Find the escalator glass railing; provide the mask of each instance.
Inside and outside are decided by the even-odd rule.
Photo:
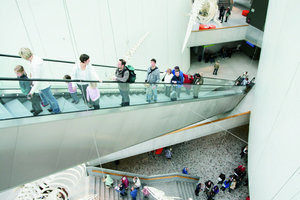
[[[49,115],[52,114],[77,112],[128,106],[144,105],[158,103],[174,102],[192,100],[200,100],[238,94],[242,94],[246,87],[239,86],[227,85],[223,81],[223,85],[211,84],[196,85],[186,84],[180,85],[170,84],[124,83],[114,82],[110,81],[101,83],[94,81],[63,80],[35,79],[30,79],[0,78],[0,120]],[[22,90],[19,85],[19,81],[23,81],[30,87],[31,83],[37,84],[39,88],[33,95],[26,95],[30,89]],[[50,96],[50,90],[53,95],[54,99]],[[58,105],[59,110],[56,109]]]

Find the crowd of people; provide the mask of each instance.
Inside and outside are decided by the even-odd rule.
[[[246,175],[246,167],[242,165],[239,165],[238,167],[234,169],[232,174],[227,177],[227,180],[225,174],[221,173],[217,179],[216,184],[213,183],[213,181],[209,180],[203,183],[199,182],[196,187],[195,190],[195,194],[197,197],[202,190],[206,195],[208,200],[213,200],[214,198],[220,191],[225,192],[227,189],[230,194],[233,190],[235,190],[239,187],[244,183],[244,185],[248,185],[248,179],[245,179]],[[243,147],[242,146],[241,152],[240,154],[242,159],[246,159],[247,162],[248,147],[247,145]],[[188,174],[188,168],[185,167],[182,171],[182,173],[187,174]],[[249,199],[251,198],[247,197],[248,200],[251,200]]]
[[[32,53],[30,49],[26,48],[21,48],[19,54],[22,58],[30,62],[30,70],[29,77],[26,73],[23,66],[17,65],[14,70],[18,78],[20,78],[19,84],[22,92],[32,103],[32,112],[35,117],[43,111],[42,108],[50,105],[49,112],[56,114],[61,112],[59,105],[51,90],[51,85],[45,81],[29,81],[23,80],[28,78],[37,79],[42,79],[49,78],[47,71],[43,65],[43,59]],[[160,71],[156,64],[156,60],[151,58],[150,65],[147,71],[145,82],[146,92],[146,100],[148,103],[157,102],[157,82],[167,83],[164,85],[165,95],[169,97],[173,101],[177,100],[180,96],[181,88],[184,87],[189,95],[193,84],[193,97],[198,98],[200,87],[203,83],[203,74],[197,73],[194,75],[188,75],[183,73],[177,65],[172,69],[168,69],[164,72],[162,80]],[[95,70],[90,64],[90,57],[83,53],[79,58],[80,62],[74,65],[71,75],[67,73],[63,78],[67,84],[68,91],[72,99],[72,103],[78,104],[80,99],[77,92],[78,88],[81,92],[84,103],[94,109],[99,109],[100,97],[100,92],[97,87],[97,82],[87,82],[92,80],[96,80],[100,83],[102,83]],[[134,83],[136,76],[132,67],[127,65],[125,60],[119,58],[115,75],[112,79],[118,83],[118,87],[122,98],[120,106],[129,106],[130,104],[129,92],[130,88],[130,83]],[[80,82],[72,82],[71,80],[80,80]]]
[[[107,189],[114,188],[115,191],[119,193],[121,198],[127,197],[128,195],[128,189],[132,200],[136,200],[137,198],[138,193],[140,190],[140,188],[142,192],[144,197],[146,197],[150,195],[149,191],[145,188],[141,189],[142,186],[141,183],[140,179],[137,177],[133,177],[132,179],[133,185],[132,187],[128,187],[130,186],[130,183],[127,176],[123,176],[120,180],[121,181],[117,181],[115,188],[114,186],[113,188],[115,180],[109,175],[107,175],[103,178],[103,182],[104,182]]]

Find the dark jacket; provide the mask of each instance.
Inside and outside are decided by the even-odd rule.
[[[199,74],[195,74],[194,77],[193,84],[196,85],[202,85],[204,81],[203,82],[203,77]]]
[[[19,81],[19,85],[21,90],[23,94],[28,95],[29,91],[30,93],[31,87],[31,81]],[[20,77],[18,78],[22,79],[28,79],[28,77],[24,74]]]
[[[116,79],[118,83],[119,81],[119,84],[118,85],[120,90],[129,90],[129,83],[127,83],[127,82],[129,78],[129,70],[124,67],[124,69],[122,70],[117,69],[115,73]]]
[[[173,76],[173,78],[171,80],[171,84],[173,84],[182,85],[183,83],[183,79],[180,75],[179,77]],[[176,81],[176,83],[173,82]]]

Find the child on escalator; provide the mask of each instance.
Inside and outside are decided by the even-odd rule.
[[[23,94],[27,96],[27,99],[31,101],[32,103],[32,109],[30,112],[35,116],[39,115],[42,111],[41,104],[40,106],[41,100],[39,94],[35,93],[32,96],[28,94],[30,92],[32,87],[31,82],[32,81],[26,81],[20,80],[19,83],[20,88]],[[27,75],[23,67],[24,66],[18,65],[14,68],[14,70],[18,78],[23,79],[28,79]]]

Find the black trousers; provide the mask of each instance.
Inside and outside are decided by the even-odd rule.
[[[34,93],[31,99],[30,100],[32,104],[32,110],[34,110],[36,112],[42,111],[41,105],[41,101],[40,97],[38,93]]]

